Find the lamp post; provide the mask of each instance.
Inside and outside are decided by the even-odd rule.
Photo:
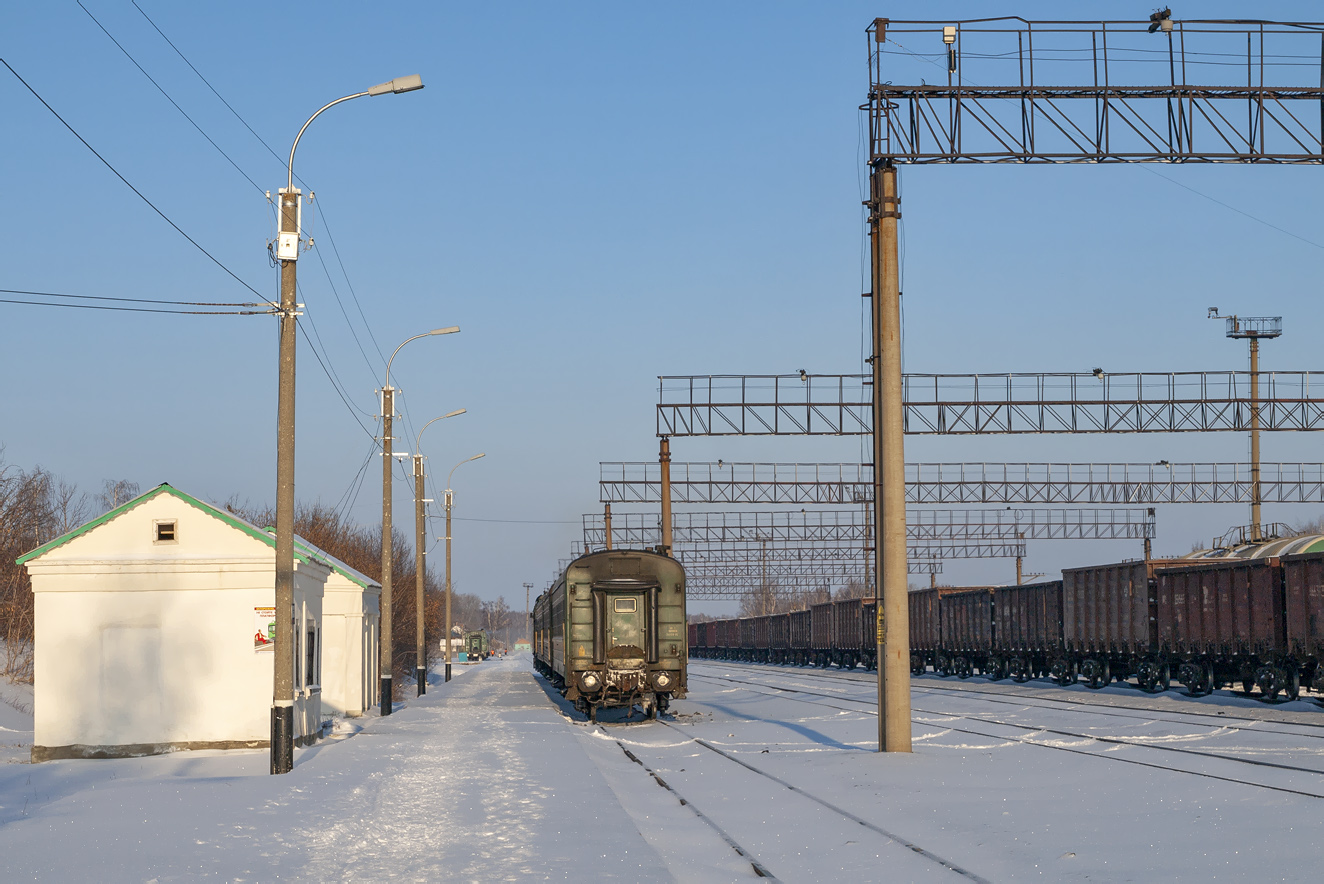
[[[394,358],[405,345],[420,338],[459,332],[459,326],[431,330],[408,338],[397,347],[387,363],[385,384],[382,389],[383,453],[382,526],[381,554],[382,560],[380,638],[380,715],[385,716],[392,714],[393,633],[392,610],[392,455],[394,404],[394,391],[390,383],[390,368]]]
[[[296,318],[299,314],[296,299],[296,265],[299,249],[302,192],[293,187],[293,161],[300,138],[314,119],[331,106],[359,97],[403,93],[424,88],[420,76],[412,75],[374,86],[366,91],[342,97],[320,108],[304,123],[294,141],[287,166],[287,186],[278,191],[280,204],[277,254],[281,267],[280,294],[280,335],[278,365],[278,413],[275,570],[274,587],[276,646],[273,662],[273,692],[270,741],[270,770],[273,775],[289,772],[293,766],[293,684],[294,680],[293,579]]]
[[[438,421],[465,413],[466,409],[461,408],[431,420],[418,432],[414,460],[416,571],[416,663],[415,672],[418,697],[426,693],[425,591],[426,516],[425,511],[423,456],[421,452],[421,437],[427,428]]]
[[[466,463],[484,457],[486,453],[480,453],[458,463],[449,473],[445,493],[446,532],[445,537],[446,548],[445,557],[445,679],[448,683],[451,678],[451,596],[451,543],[452,537],[451,516],[453,497],[450,485],[455,470]]]

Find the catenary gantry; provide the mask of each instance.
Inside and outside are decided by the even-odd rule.
[[[1121,505],[1195,503],[1246,503],[1252,499],[1252,467],[1244,463],[1158,463],[912,463],[906,465],[906,498],[910,504],[1026,504]],[[790,505],[846,504],[871,500],[874,481],[871,466],[851,463],[738,463],[672,462],[670,481],[673,502],[685,504],[767,504]],[[1260,483],[1263,501],[1273,503],[1324,503],[1324,463],[1261,463]],[[605,462],[600,465],[600,492],[602,503],[657,503],[661,497],[661,476],[658,462]]]

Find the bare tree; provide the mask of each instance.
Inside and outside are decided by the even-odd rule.
[[[140,487],[138,483],[123,479],[117,480],[105,479],[102,484],[102,491],[95,496],[102,513],[112,510],[140,494]]]

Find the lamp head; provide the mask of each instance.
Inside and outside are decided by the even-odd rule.
[[[458,326],[435,329],[426,333],[429,335],[440,335],[456,333],[461,330]]]
[[[466,413],[466,409],[462,408],[451,412],[443,416],[443,419],[453,417],[462,414]]]
[[[374,96],[386,94],[398,94],[424,89],[420,74],[415,74],[399,78],[371,87],[367,91],[370,96]]]

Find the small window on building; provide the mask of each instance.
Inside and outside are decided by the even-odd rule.
[[[169,521],[158,521],[154,523],[154,538],[156,543],[177,543],[176,523],[173,519]]]
[[[635,613],[637,609],[636,604],[636,599],[632,598],[618,598],[614,600],[613,609],[615,613]]]

